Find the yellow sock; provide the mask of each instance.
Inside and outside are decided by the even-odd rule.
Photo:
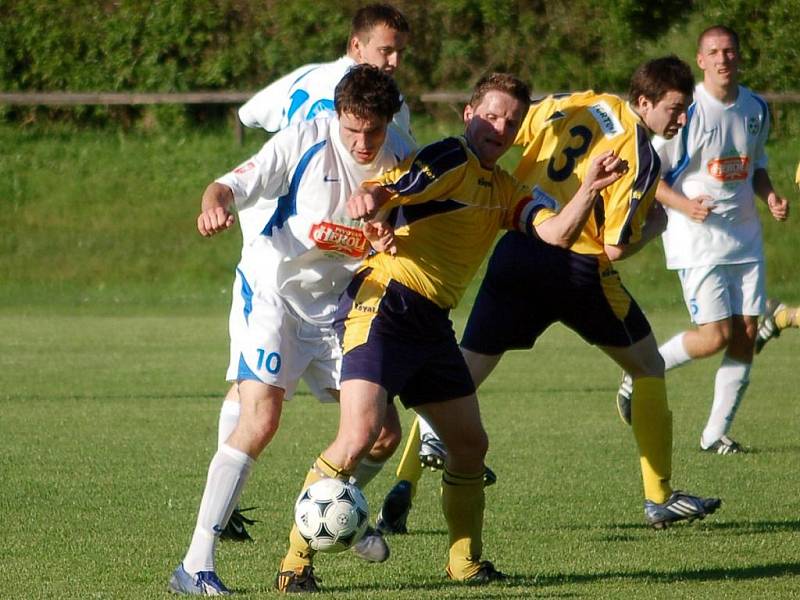
[[[797,328],[799,326],[796,319],[797,313],[797,308],[789,308],[787,307],[776,312],[774,317],[775,323],[779,331],[791,327]]]
[[[311,548],[299,533],[297,527],[293,524],[289,537],[289,548],[286,555],[281,564],[280,571],[301,570],[305,566],[312,564],[313,557],[316,551]],[[325,477],[335,478],[345,481],[349,480],[350,474],[324,458],[319,456],[308,472],[301,491],[306,489],[311,485]]]
[[[645,498],[654,502],[663,503],[668,499],[672,492],[670,484],[672,451],[672,414],[668,407],[664,379],[650,377],[633,379],[632,414],[632,429],[639,448],[640,462],[643,480]]]
[[[448,525],[450,546],[447,573],[452,579],[465,580],[475,575],[479,569],[482,549],[482,533],[485,498],[484,494],[483,471],[472,475],[456,474],[445,470],[442,479],[442,504],[444,515]]]
[[[397,469],[396,476],[398,481],[403,480],[407,481],[411,483],[411,495],[412,499],[416,496],[417,486],[423,470],[419,457],[420,438],[419,433],[419,418],[416,416],[407,437],[407,442]]]

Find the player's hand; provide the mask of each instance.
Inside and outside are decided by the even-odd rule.
[[[651,204],[646,216],[645,226],[648,230],[648,232],[652,232],[651,238],[661,234],[666,230],[668,220],[666,212],[661,204],[656,201]]]
[[[360,187],[351,195],[347,202],[348,213],[352,219],[363,219],[367,221],[372,220],[391,194],[381,186],[373,186],[368,189]]]
[[[623,160],[612,151],[606,151],[594,158],[586,173],[583,184],[588,186],[592,192],[598,192],[604,189],[616,181],[628,171],[628,165],[627,161]]]
[[[708,195],[701,195],[696,197],[688,199],[688,202],[685,206],[686,210],[683,211],[686,216],[695,222],[702,223],[712,211],[714,201],[712,197]]]
[[[234,215],[228,210],[221,206],[214,206],[203,210],[197,218],[197,228],[200,234],[205,237],[209,237],[214,235],[231,227],[235,221]]]
[[[783,221],[787,219],[789,215],[789,204],[786,198],[779,197],[773,192],[767,196],[767,205],[774,219],[778,221]]]
[[[393,256],[397,254],[397,248],[395,243],[394,230],[391,226],[383,222],[365,222],[362,228],[362,231],[372,247],[377,252],[386,252]]]

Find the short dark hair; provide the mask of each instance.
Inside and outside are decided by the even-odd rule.
[[[385,117],[387,122],[391,121],[395,113],[400,109],[402,102],[398,87],[391,77],[373,65],[365,64],[360,64],[352,67],[336,86],[334,96],[334,104],[337,115],[348,113],[360,118],[368,118],[376,116]]]
[[[370,4],[359,9],[355,14],[351,22],[351,30],[350,39],[356,36],[361,36],[369,32],[378,25],[383,25],[398,32],[405,33],[409,33],[410,29],[407,21],[401,12],[389,4]]]
[[[527,84],[515,76],[507,73],[499,73],[495,72],[486,75],[480,78],[473,88],[473,92],[469,102],[469,105],[476,109],[480,104],[487,93],[491,91],[498,91],[506,93],[526,105],[530,103],[531,97],[530,89]]]
[[[637,68],[630,81],[629,96],[631,103],[635,104],[641,95],[654,104],[658,102],[670,91],[677,91],[689,97],[694,93],[694,78],[690,66],[674,55],[670,55],[648,61]]]
[[[732,38],[737,50],[739,49],[739,35],[732,29],[723,25],[718,24],[707,28],[698,36],[697,45],[698,52],[700,51],[703,42],[706,37],[710,35],[726,35]]]

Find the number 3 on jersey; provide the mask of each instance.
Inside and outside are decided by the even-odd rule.
[[[563,149],[561,155],[551,157],[548,163],[547,173],[550,179],[557,182],[562,182],[568,179],[573,172],[575,167],[576,160],[587,152],[593,138],[591,130],[585,126],[581,125],[577,125],[568,130],[572,137],[570,144]],[[563,166],[556,168],[556,164],[557,158],[559,163],[563,163]]]

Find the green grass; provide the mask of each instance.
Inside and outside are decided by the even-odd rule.
[[[569,331],[554,326],[531,352],[511,353],[481,391],[483,414],[492,441],[488,461],[499,474],[499,484],[487,492],[485,555],[514,576],[510,584],[472,590],[443,580],[447,536],[438,504],[437,477],[426,474],[410,519],[411,535],[391,538],[393,556],[386,565],[364,565],[351,555],[320,556],[318,566],[325,589],[337,598],[529,598],[534,597],[633,598],[793,598],[800,583],[800,509],[794,476],[800,453],[796,424],[800,421],[795,363],[800,336],[792,330],[768,347],[753,369],[753,381],[734,428],[735,436],[756,448],[751,454],[729,458],[698,453],[698,438],[708,410],[717,358],[696,363],[669,375],[669,391],[675,418],[674,485],[725,499],[721,511],[705,521],[656,533],[643,525],[639,474],[633,437],[616,415],[613,399],[618,373],[612,363]],[[4,574],[4,597],[57,598],[163,598],[166,579],[188,544],[215,439],[216,415],[225,386],[222,380],[226,357],[225,310],[193,315],[108,316],[28,314],[3,309],[0,315],[0,513],[6,534],[0,552]],[[246,597],[272,597],[271,582],[284,548],[293,499],[311,461],[333,435],[338,412],[302,392],[287,406],[279,433],[258,464],[245,492],[245,503],[259,506],[254,545],[221,544],[217,567],[226,582]],[[651,315],[659,338],[685,326],[682,311],[659,311]],[[366,491],[373,509],[391,485],[396,458]],[[464,310],[455,315],[460,330]]]

